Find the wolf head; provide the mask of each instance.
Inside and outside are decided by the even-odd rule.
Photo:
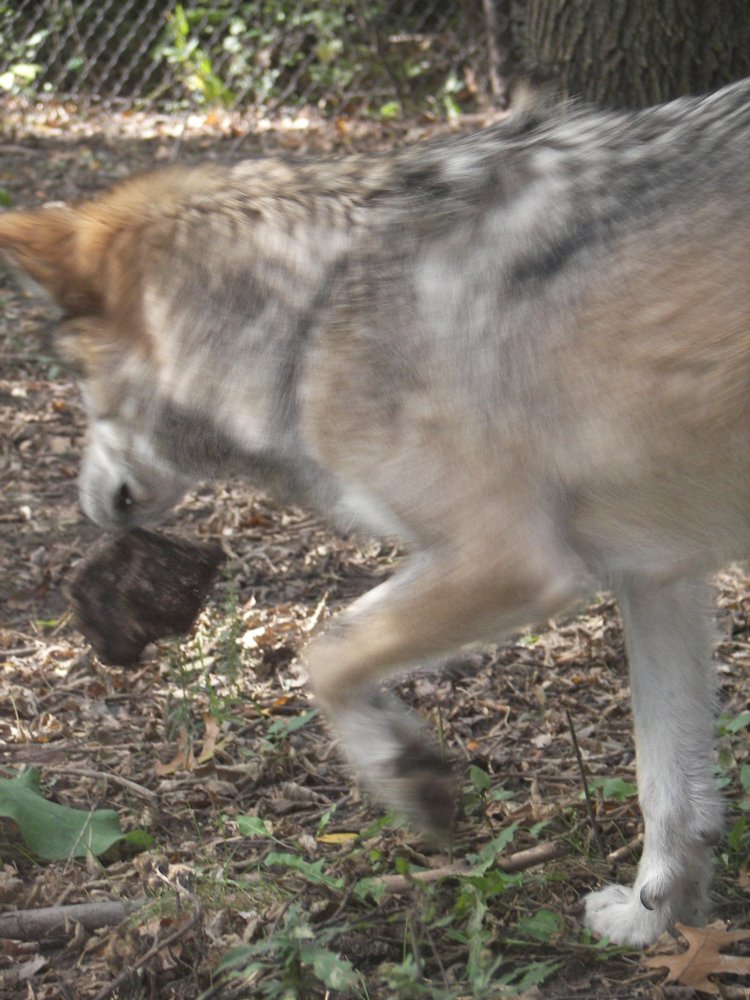
[[[51,207],[29,212],[13,212],[0,217],[0,249],[52,298],[62,312],[55,341],[61,357],[71,365],[79,379],[89,423],[89,438],[80,475],[80,498],[85,513],[104,528],[114,530],[157,520],[182,497],[188,480],[155,450],[152,433],[156,417],[153,390],[155,342],[144,321],[144,276],[152,248],[143,237],[159,185],[173,200],[176,184],[157,174],[146,182],[134,181],[95,201],[76,207]]]

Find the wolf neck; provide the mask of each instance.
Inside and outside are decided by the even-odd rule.
[[[314,251],[292,232],[270,232],[261,225],[250,249],[237,246],[231,260],[223,259],[215,244],[207,259],[205,279],[198,288],[180,273],[179,255],[170,279],[146,290],[145,310],[155,349],[151,371],[155,373],[159,412],[154,432],[161,453],[180,473],[199,478],[239,476],[289,502],[301,503],[325,512],[339,500],[339,487],[307,453],[298,432],[297,388],[314,326],[345,263],[344,249],[353,234],[328,233],[328,240],[319,240]],[[220,268],[221,279],[210,273],[216,265]]]
[[[339,501],[340,489],[327,473],[289,436],[283,441],[260,443],[252,446],[239,442],[216,421],[194,409],[176,404],[168,400],[160,406],[158,440],[160,453],[176,470],[193,479],[218,479],[241,477],[251,484],[272,494],[284,502],[306,506],[325,513]]]

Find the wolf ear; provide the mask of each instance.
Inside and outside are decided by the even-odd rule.
[[[26,212],[13,212],[0,216],[0,249],[8,251],[11,258],[50,294],[55,301],[70,315],[85,315],[97,312],[101,306],[101,295],[96,289],[93,273],[87,273],[81,257],[79,235],[81,228],[81,218],[74,208],[52,207]]]

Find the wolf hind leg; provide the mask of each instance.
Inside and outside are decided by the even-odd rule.
[[[395,698],[381,693],[376,683],[398,669],[449,652],[466,643],[496,637],[501,633],[550,616],[576,595],[580,577],[573,559],[555,547],[547,552],[534,545],[524,546],[520,539],[501,564],[473,546],[449,553],[433,551],[412,558],[389,580],[355,602],[335,620],[332,627],[309,647],[307,658],[311,686],[354,769],[373,793],[431,836],[443,839],[452,829],[454,813],[453,781],[427,728]]]
[[[665,584],[629,580],[618,595],[625,627],[635,725],[639,797],[645,824],[644,847],[634,887],[611,885],[586,897],[585,922],[592,931],[616,943],[638,947],[652,942],[676,921],[700,925],[706,916],[712,864],[712,844],[722,835],[722,803],[714,780],[712,751],[715,705],[715,672],[711,663],[711,630],[709,626],[709,595],[704,581],[682,579]]]

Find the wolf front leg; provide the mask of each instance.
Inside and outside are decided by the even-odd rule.
[[[420,556],[407,563],[395,576],[357,601],[338,618],[326,634],[311,644],[307,656],[311,685],[355,771],[377,797],[406,816],[416,826],[439,840],[450,834],[454,817],[454,785],[448,768],[426,727],[394,697],[381,693],[376,682],[393,671],[448,652],[468,642],[482,640],[530,621],[546,618],[574,595],[573,576],[561,574],[564,558],[546,560],[544,570],[533,562],[531,546],[515,560],[506,560],[504,574],[485,546],[481,555],[471,550],[456,554]]]
[[[712,772],[712,751],[715,705],[715,672],[711,663],[711,631],[709,625],[709,596],[705,583],[684,579],[663,584],[630,581],[618,594],[625,627],[635,725],[639,796],[645,824],[644,848],[634,887],[611,885],[588,895],[585,904],[585,922],[592,931],[616,943],[638,947],[651,943],[677,920],[694,926],[705,920],[712,863],[712,846],[722,833],[722,806]]]

